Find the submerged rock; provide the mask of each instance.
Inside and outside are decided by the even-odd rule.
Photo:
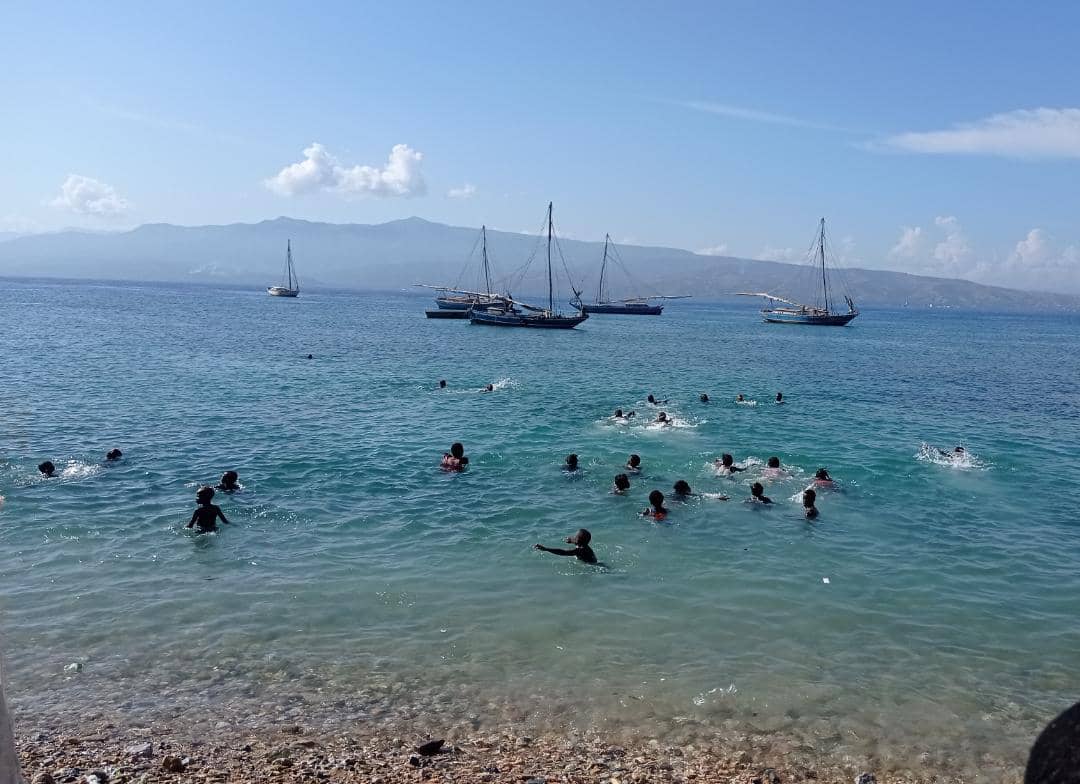
[[[151,743],[147,742],[129,746],[124,749],[125,754],[132,758],[139,759],[147,759],[153,757],[153,747]]]
[[[415,752],[423,756],[433,756],[443,751],[444,739],[434,739],[415,747]]]
[[[180,773],[184,771],[184,764],[180,758],[172,755],[169,755],[164,758],[162,762],[162,769],[170,773]]]
[[[856,777],[855,784],[877,784],[876,778],[873,773],[863,772]]]

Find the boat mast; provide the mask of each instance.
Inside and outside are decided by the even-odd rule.
[[[607,254],[610,235],[606,234],[601,268],[600,273],[599,286],[597,298],[598,305],[604,301],[603,296],[604,275],[606,264]]]
[[[553,228],[552,213],[553,203],[549,201],[548,222],[547,253],[547,261],[549,284],[549,311],[554,315],[553,294],[552,270],[551,263],[551,249]]]
[[[825,266],[825,219],[821,218],[820,224],[819,249],[821,260],[821,268],[823,287],[824,302],[826,314],[829,310],[828,295]]]
[[[486,247],[486,225],[482,225],[482,252],[486,292],[490,297],[491,293],[491,285],[489,269],[489,265]]]
[[[291,254],[291,239],[287,239],[287,288],[291,290],[294,288],[293,283],[293,266]]]

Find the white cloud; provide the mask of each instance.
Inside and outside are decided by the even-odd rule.
[[[321,143],[315,142],[303,151],[304,160],[286,166],[276,175],[264,181],[265,186],[279,195],[292,196],[319,191],[326,191],[348,196],[353,195],[380,197],[406,197],[421,196],[427,192],[421,169],[423,154],[404,144],[394,145],[385,166],[380,168],[365,165],[343,166]]]
[[[474,185],[466,182],[460,187],[450,189],[447,193],[447,197],[454,199],[469,199],[476,195],[477,189]]]
[[[1028,233],[1026,237],[1018,242],[1010,259],[1014,265],[1028,268],[1040,265],[1045,262],[1049,253],[1049,243],[1045,232],[1040,228],[1033,228]]]
[[[50,206],[67,209],[78,214],[105,217],[114,217],[124,214],[132,205],[119,195],[112,186],[94,179],[80,175],[70,174],[60,187],[60,194],[49,202]]]
[[[895,258],[912,258],[919,254],[922,248],[923,232],[922,228],[917,226],[913,227],[907,227],[905,226],[899,239],[889,252],[890,257]]]
[[[709,247],[708,247],[695,251],[696,255],[713,256],[724,256],[728,254],[728,246],[725,242],[718,245]]]
[[[1080,158],[1080,108],[1039,108],[1031,110],[1020,110],[998,114],[970,123],[958,124],[949,129],[923,132],[908,132],[885,138],[871,147],[930,154],[970,154],[1025,158]]]
[[[685,108],[740,120],[762,123],[823,130],[845,130],[836,126],[804,120],[796,117],[763,111],[750,108],[708,101],[682,101],[676,103]]]
[[[767,246],[755,257],[762,260],[777,261],[790,261],[800,259],[803,255],[792,247],[782,248]]]
[[[973,252],[968,241],[967,237],[955,216],[936,216],[935,225],[944,232],[944,238],[934,247],[933,258],[939,263],[941,270],[949,274],[965,274],[973,258]]]

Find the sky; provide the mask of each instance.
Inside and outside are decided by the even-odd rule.
[[[0,232],[30,233],[72,227],[111,231],[154,221],[193,225],[257,221],[282,215],[318,221],[376,223],[414,215],[445,223],[532,232],[540,227],[548,200],[564,236],[684,248],[708,254],[787,260],[802,259],[823,215],[840,263],[1080,294],[1080,46],[1080,3],[916,2],[454,3],[54,3],[13,1],[0,8],[0,152]]]

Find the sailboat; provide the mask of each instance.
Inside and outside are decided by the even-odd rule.
[[[596,299],[593,303],[582,303],[579,296],[572,304],[579,308],[582,312],[590,314],[653,315],[661,315],[663,310],[663,300],[685,298],[685,296],[669,296],[657,295],[614,300],[607,298],[605,290],[605,276],[609,255],[609,247],[614,247],[609,234],[606,234],[602,262],[600,271],[598,291]],[[613,259],[618,262],[618,256],[612,253]]]
[[[508,296],[506,305],[502,307],[490,306],[485,309],[473,308],[470,312],[470,320],[472,324],[497,326],[554,329],[572,329],[587,319],[589,315],[580,309],[577,315],[562,315],[555,310],[554,297],[554,287],[551,256],[553,237],[553,204],[549,202],[547,214],[547,271],[549,298],[547,309],[512,300]]]
[[[845,326],[860,314],[851,296],[845,294],[843,298],[847,306],[847,312],[830,309],[829,286],[826,271],[826,250],[825,219],[821,218],[817,240],[814,248],[815,266],[820,262],[821,280],[822,306],[804,304],[766,292],[740,292],[740,296],[753,296],[762,297],[768,300],[767,306],[760,311],[765,322],[783,324],[799,324],[829,326]]]
[[[299,294],[299,281],[295,274],[291,251],[291,240],[287,240],[286,276],[283,285],[267,287],[267,293],[271,296],[296,298]]]
[[[509,304],[507,298],[492,292],[490,265],[487,249],[486,225],[481,227],[482,257],[482,265],[485,292],[477,292],[449,287],[416,284],[420,287],[432,289],[440,293],[435,298],[437,309],[425,311],[427,318],[450,319],[465,319],[469,317],[469,311],[475,307],[482,309],[492,305],[504,306]]]

